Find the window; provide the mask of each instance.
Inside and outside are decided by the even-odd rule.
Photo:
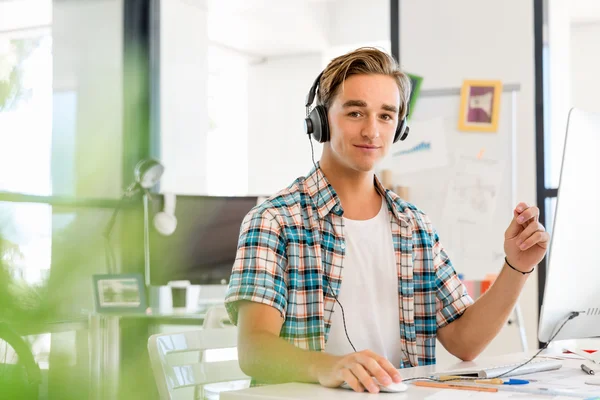
[[[0,190],[21,193],[40,195],[51,195],[51,161],[52,139],[51,115],[52,107],[52,41],[49,28],[41,32],[37,31],[31,32],[30,36],[20,31],[16,38],[8,34],[0,35],[0,47],[5,49],[0,52],[0,57],[5,78],[0,99],[0,170],[4,171],[0,176]]]
[[[45,204],[0,202],[0,237],[4,240],[6,250],[3,256],[11,270],[11,275],[15,278],[19,278],[30,284],[40,284],[47,278],[51,263],[52,229],[51,223],[52,215],[51,206]]]
[[[0,3],[0,82],[0,172],[0,193],[9,192],[27,195],[48,196],[52,194],[51,163],[52,139],[52,72],[51,1],[38,1],[33,9],[30,1]],[[47,277],[51,261],[51,209],[50,205],[16,202],[0,202],[0,238],[3,242],[4,252],[1,256],[10,269],[10,274],[15,278],[34,285],[42,283]]]

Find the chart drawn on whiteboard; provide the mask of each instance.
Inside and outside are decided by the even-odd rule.
[[[475,211],[481,214],[487,214],[493,206],[497,193],[497,188],[493,185],[485,183],[481,176],[473,176],[474,181],[471,183],[469,177],[459,177],[459,183],[452,189],[456,191],[456,195],[461,203],[470,203],[469,206]]]
[[[413,147],[406,150],[403,150],[393,153],[394,158],[395,157],[400,156],[417,152],[422,151],[430,150],[431,148],[431,143],[429,142],[424,142],[424,141]]]
[[[503,161],[462,156],[457,161],[454,176],[449,185],[445,209],[445,214],[458,222],[477,224],[484,224],[490,222],[494,214],[503,174],[504,166]]]
[[[446,141],[447,130],[444,127],[445,120],[441,118],[435,118],[424,120],[411,120],[410,125],[411,133],[405,140],[394,145],[392,149],[391,156],[384,159],[381,165],[381,169],[390,169],[398,174],[407,174],[419,172],[430,169],[442,168],[448,166],[448,157]]]

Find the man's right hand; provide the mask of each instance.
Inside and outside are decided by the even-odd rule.
[[[354,353],[343,356],[331,356],[325,361],[316,366],[316,372],[319,383],[324,386],[329,387],[338,387],[345,381],[355,392],[362,392],[366,389],[371,393],[379,393],[379,388],[371,377],[376,377],[378,381],[384,385],[388,385],[393,382],[400,383],[402,379],[399,373],[393,365],[385,358],[369,350],[366,350]]]
[[[356,392],[363,392],[365,388],[372,393],[380,392],[371,377],[373,376],[384,385],[401,382],[400,374],[387,359],[368,350],[341,356],[336,356],[320,351],[312,351],[300,349],[278,336],[284,321],[278,310],[268,305],[241,300],[238,305],[238,357],[241,369],[248,375],[262,382],[276,383],[289,382],[317,382],[326,387],[337,387],[346,381]]]

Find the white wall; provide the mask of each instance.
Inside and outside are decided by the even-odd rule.
[[[160,158],[166,168],[161,183],[161,191],[182,194],[202,194],[206,192],[206,162],[207,142],[206,137],[209,125],[207,103],[208,59],[208,23],[206,10],[186,0],[161,1],[160,34]]]
[[[436,0],[400,1],[400,59],[403,68],[424,77],[422,89],[458,88],[464,79],[500,79],[505,83],[520,84],[521,90],[518,96],[517,127],[517,173],[516,191],[517,199],[534,205],[536,200],[535,153],[534,68],[533,5],[531,1],[515,0],[498,1],[458,0],[442,2]],[[525,320],[529,346],[537,346],[537,277],[534,272],[529,278],[520,300]],[[521,349],[517,329],[513,327],[506,327],[485,352],[485,354],[500,354]],[[439,357],[441,361],[450,357],[439,347]]]
[[[600,53],[598,49],[600,42],[600,21],[571,25],[571,38],[570,42],[571,64],[570,78],[572,85],[571,95],[573,106],[580,108],[587,111],[600,112],[600,99],[597,97],[600,92]]]
[[[330,46],[338,46],[357,43],[364,43],[386,41],[390,39],[390,0],[370,0],[368,3],[362,0],[336,0],[328,2],[328,37]]]
[[[316,77],[322,68],[322,57],[320,53],[311,55],[270,59],[267,62],[249,67],[248,102],[249,106],[248,173],[248,183],[249,193],[253,195],[270,195],[287,186],[296,178],[307,174],[312,167],[310,144],[303,129],[303,121],[305,117],[304,101],[307,93]],[[320,157],[322,146],[313,141],[316,162]]]
[[[548,187],[558,187],[568,113],[573,106],[589,111],[600,111],[600,106],[597,100],[597,94],[600,87],[600,79],[597,72],[600,66],[600,56],[596,50],[600,39],[600,3],[592,0],[548,0],[548,23],[547,30],[548,62],[546,67],[547,83],[545,89],[548,101],[544,105],[547,116],[546,134],[549,140],[546,146],[548,156],[551,160],[546,169]]]
[[[568,112],[572,106],[571,69],[571,20],[573,9],[571,2],[564,0],[548,0],[548,18],[547,41],[549,46],[547,68],[545,72],[547,76],[546,95],[549,100],[544,105],[547,114],[545,130],[546,136],[550,140],[546,144],[546,155],[552,162],[546,164],[547,187],[558,187]]]
[[[261,57],[307,53],[318,51],[326,48],[328,39],[329,14],[327,10],[328,1],[323,2],[306,0],[283,1],[279,0],[244,0],[236,4],[235,0],[217,1],[207,7],[209,14],[209,37],[211,41]]]
[[[61,154],[64,148],[53,148],[53,179],[61,180],[60,170],[71,168],[73,160],[76,172],[74,193],[56,193],[64,195],[76,195],[81,197],[118,198],[121,193],[122,161],[122,102],[123,82],[122,76],[123,64],[123,0],[99,0],[89,1],[63,0],[53,2],[52,36],[53,40],[53,93],[74,95],[76,118],[75,134],[67,133],[74,138],[74,152],[70,154]],[[65,132],[56,129],[52,134],[57,142]],[[62,110],[54,109],[54,118],[62,118]],[[63,169],[60,163],[68,160]],[[54,121],[55,129],[61,125]]]

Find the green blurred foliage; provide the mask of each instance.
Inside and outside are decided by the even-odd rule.
[[[6,79],[0,79],[0,111],[8,110],[15,106],[18,102],[28,97],[30,93],[26,91],[23,85],[24,69],[24,63],[34,50],[40,45],[41,38],[29,38],[10,42],[11,48],[8,54],[0,55],[0,67],[10,69],[7,75]]]
[[[106,273],[105,257],[102,233],[113,209],[98,209],[68,210],[63,207],[54,207],[52,213],[63,216],[70,213],[74,216],[71,222],[52,235],[52,263],[50,276],[40,284],[32,285],[13,275],[11,261],[19,259],[19,248],[16,244],[0,239],[0,323],[23,338],[27,344],[27,352],[31,352],[28,335],[37,335],[51,330],[56,323],[75,321],[86,324],[93,309],[92,274]],[[20,362],[16,366],[3,352],[7,347],[0,327],[0,399],[83,399],[91,397],[90,350],[97,351],[88,347],[89,329],[78,333],[83,336],[82,344],[74,340],[76,334],[52,333],[52,341],[48,370],[41,373],[46,377],[40,386],[40,396],[31,394],[28,376]],[[146,343],[149,335],[147,321],[137,318],[131,321],[120,320],[121,331],[117,339],[120,343],[121,357],[117,394],[120,399],[138,398],[141,393],[154,393],[156,384],[150,370]],[[128,265],[121,266],[124,272],[138,272],[143,265],[143,254],[140,245],[142,234],[140,230],[142,219],[141,208],[130,205],[120,212],[120,222],[114,229],[112,240],[120,260],[128,260]],[[116,398],[109,393],[111,371],[104,371],[101,391],[106,394],[101,398]]]

